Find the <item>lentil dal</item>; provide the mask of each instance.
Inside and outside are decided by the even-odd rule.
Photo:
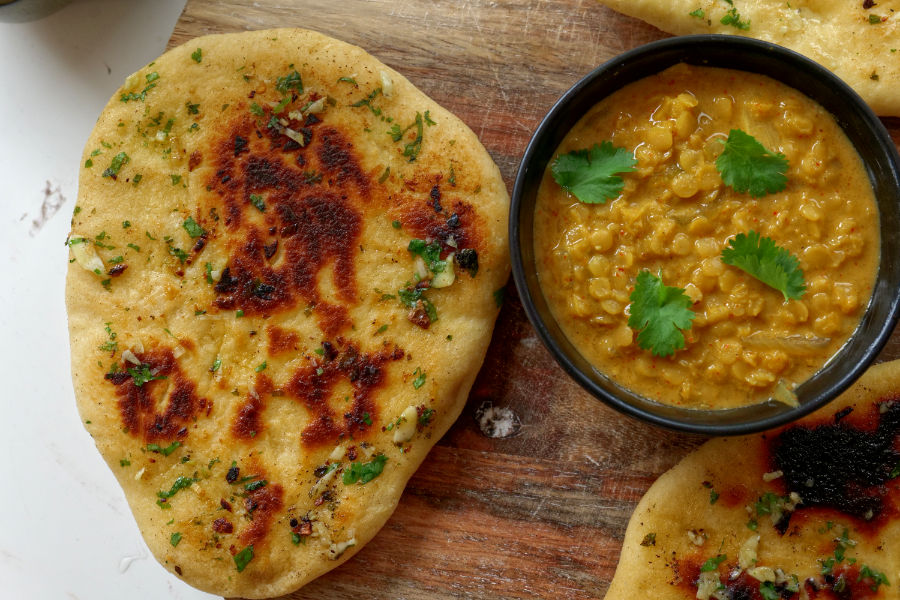
[[[625,184],[620,196],[603,204],[583,204],[554,181],[548,165],[538,193],[535,217],[535,240],[538,278],[552,313],[571,342],[599,372],[654,401],[693,408],[731,408],[765,401],[780,389],[791,389],[819,370],[853,334],[871,296],[879,261],[878,215],[873,191],[861,159],[831,114],[796,90],[759,74],[681,64],[627,86],[599,102],[567,134],[556,155],[590,147],[605,140],[635,153],[636,171],[620,174]],[[687,347],[663,359],[637,347],[634,331],[628,327],[629,296],[642,269],[659,275],[666,285],[684,288],[696,314],[691,329],[684,331]],[[789,160],[786,189],[756,199],[725,186],[714,164],[731,129],[740,129]],[[785,300],[781,293],[719,259],[730,238],[752,230],[772,239],[796,256],[805,275],[807,291],[800,300]]]

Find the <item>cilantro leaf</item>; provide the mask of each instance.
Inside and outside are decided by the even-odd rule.
[[[242,572],[254,557],[254,549],[252,544],[242,549],[242,550],[233,556],[234,563],[238,572]]]
[[[437,241],[427,245],[424,240],[418,239],[412,239],[408,245],[408,250],[411,254],[421,256],[425,263],[429,271],[436,274],[445,271],[447,267],[447,260],[440,260],[441,246]]]
[[[556,183],[574,195],[580,202],[593,204],[603,203],[618,196],[624,187],[624,180],[615,174],[634,171],[634,166],[637,162],[632,153],[623,148],[613,146],[611,142],[605,141],[600,144],[594,144],[593,148],[574,151],[557,157],[552,164],[551,170]]]
[[[630,297],[632,301],[628,326],[638,332],[637,341],[640,348],[651,351],[654,356],[668,356],[685,347],[685,339],[682,330],[690,329],[695,315],[689,308],[692,302],[682,288],[670,287],[663,284],[660,278],[645,270],[640,272],[637,278],[635,288]]]
[[[150,371],[150,366],[146,364],[142,364],[138,367],[131,367],[127,368],[127,372],[131,375],[135,386],[140,387],[144,384],[150,381],[157,380],[167,379],[167,376],[155,375]]]
[[[200,237],[206,234],[206,232],[190,215],[183,223],[183,227],[187,232],[191,238],[195,238]]]
[[[732,129],[724,145],[724,150],[716,161],[716,167],[720,174],[724,183],[740,193],[749,192],[752,197],[758,197],[783,190],[787,182],[786,172],[788,167],[788,161],[782,153],[774,154],[768,150],[752,136],[739,129]]]
[[[714,557],[709,558],[701,567],[701,572],[707,572],[716,571],[721,563],[725,561],[727,557],[725,554],[719,554]]]
[[[303,94],[303,86],[301,76],[296,70],[292,70],[292,72],[283,77],[278,77],[276,83],[276,89],[281,93],[286,94],[293,89],[299,94]]]
[[[759,590],[760,594],[764,600],[778,600],[782,597],[780,592],[776,590],[774,582],[769,581],[765,581],[760,583]]]
[[[354,483],[365,484],[377,477],[382,473],[384,466],[387,461],[387,457],[382,453],[374,457],[372,461],[366,463],[354,462],[342,473],[342,480],[345,485],[350,485]]]
[[[802,298],[806,288],[803,272],[798,266],[798,259],[787,250],[776,245],[774,241],[767,237],[760,237],[759,233],[752,230],[746,234],[741,233],[729,240],[729,247],[723,249],[721,259],[724,263],[739,268],[764,283],[782,292],[785,300]]]

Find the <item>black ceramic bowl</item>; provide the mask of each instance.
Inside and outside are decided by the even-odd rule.
[[[544,118],[526,149],[514,186],[509,219],[513,276],[527,314],[542,340],[565,371],[589,392],[619,411],[668,428],[711,435],[745,434],[778,426],[820,408],[849,386],[873,361],[890,336],[900,312],[900,159],[885,128],[861,98],[846,84],[829,71],[801,55],[776,45],[739,36],[703,35],[670,38],[638,47],[603,64],[564,93]],[[659,72],[680,62],[760,73],[779,80],[806,94],[832,113],[861,156],[873,185],[880,215],[881,259],[873,295],[854,335],[824,367],[795,390],[801,406],[794,408],[772,401],[736,409],[703,410],[674,407],[651,401],[615,383],[591,366],[571,344],[552,317],[537,278],[533,238],[534,211],[537,191],[546,167],[565,135],[594,104],[627,84]]]

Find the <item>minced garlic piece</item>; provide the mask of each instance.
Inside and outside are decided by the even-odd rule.
[[[405,409],[396,423],[394,430],[393,443],[400,444],[407,442],[412,438],[416,431],[417,413],[415,406],[410,405]]]

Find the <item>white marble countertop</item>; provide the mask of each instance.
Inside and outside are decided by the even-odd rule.
[[[0,327],[2,331],[0,378],[4,384],[0,425],[0,557],[0,597],[13,599],[121,600],[214,598],[190,588],[157,564],[146,547],[119,488],[78,418],[71,384],[64,298],[67,253],[64,243],[75,203],[82,146],[103,106],[127,75],[158,56],[163,51],[186,0],[78,0],[51,15],[28,23],[0,23],[0,116],[0,245]]]

